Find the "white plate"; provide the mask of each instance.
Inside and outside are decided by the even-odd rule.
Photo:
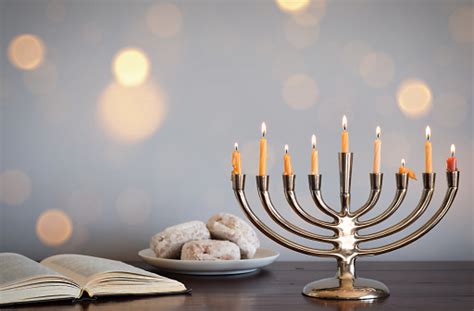
[[[176,273],[200,275],[226,275],[246,273],[251,272],[268,265],[274,262],[278,258],[279,253],[266,248],[259,248],[252,259],[233,260],[211,261],[203,261],[185,260],[171,259],[157,258],[154,252],[149,248],[140,251],[138,254],[145,262],[160,269]]]

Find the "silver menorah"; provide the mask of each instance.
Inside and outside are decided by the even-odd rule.
[[[383,230],[367,234],[359,234],[359,230],[374,226],[389,218],[401,205],[407,193],[408,183],[408,177],[406,173],[396,173],[396,190],[394,199],[382,213],[375,217],[365,220],[360,220],[361,216],[367,213],[376,205],[381,193],[383,173],[373,173],[369,174],[371,191],[367,202],[360,208],[352,212],[350,208],[351,181],[353,158],[353,153],[339,153],[340,197],[341,208],[339,212],[328,206],[323,199],[321,192],[322,175],[308,175],[309,188],[315,204],[321,211],[332,218],[331,222],[319,219],[306,212],[298,202],[295,192],[295,175],[283,175],[284,194],[288,203],[293,211],[305,221],[313,225],[333,231],[331,236],[318,234],[304,229],[290,222],[281,215],[272,203],[269,192],[269,176],[257,176],[256,180],[258,193],[263,207],[270,217],[274,221],[283,228],[292,233],[310,240],[332,244],[332,249],[321,249],[305,246],[290,240],[277,233],[269,227],[253,212],[248,203],[245,193],[245,175],[232,174],[232,184],[235,195],[243,211],[252,223],[265,235],[276,242],[292,250],[309,255],[337,258],[337,272],[335,277],[315,281],[306,285],[303,289],[303,294],[307,296],[328,299],[356,300],[381,298],[389,295],[389,290],[386,285],[378,281],[364,278],[356,277],[355,263],[358,256],[371,256],[389,252],[405,246],[419,239],[433,228],[445,215],[455,199],[459,182],[459,171],[447,172],[447,191],[441,206],[432,217],[417,230],[398,240],[379,247],[363,248],[360,244],[371,241],[377,240],[396,233],[408,227],[422,215],[429,205],[433,197],[436,173],[422,173],[423,189],[418,205],[412,212],[399,222]]]

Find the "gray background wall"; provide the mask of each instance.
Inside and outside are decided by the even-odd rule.
[[[147,247],[150,236],[170,225],[194,219],[205,220],[214,213],[225,211],[244,217],[234,200],[229,180],[231,151],[235,140],[240,142],[244,171],[252,176],[256,173],[260,122],[267,121],[270,149],[269,170],[273,199],[284,215],[297,222],[284,202],[280,180],[284,144],[289,143],[298,182],[298,194],[303,204],[312,209],[305,179],[309,166],[311,133],[317,132],[326,201],[335,206],[338,202],[337,158],[341,116],[348,114],[352,150],[355,154],[353,204],[362,204],[368,193],[368,173],[371,169],[374,128],[382,126],[382,167],[385,177],[381,203],[370,215],[374,215],[390,202],[394,191],[394,174],[403,156],[419,175],[424,169],[424,128],[428,123],[433,130],[434,168],[438,173],[437,190],[432,205],[416,225],[420,226],[435,211],[442,199],[446,184],[443,172],[450,144],[455,142],[462,179],[458,198],[444,220],[428,235],[406,248],[375,258],[379,260],[472,260],[474,244],[472,192],[473,154],[472,144],[473,8],[470,1],[327,1],[324,12],[316,5],[317,23],[301,27],[301,12],[296,16],[283,11],[272,1],[175,1],[171,6],[149,1],[1,1],[0,5],[1,165],[0,251],[14,251],[39,259],[56,253],[73,252],[130,260],[137,259],[137,251]],[[111,68],[115,55],[125,47],[139,48],[149,59],[150,76],[141,86],[127,88],[117,84]],[[9,47],[15,36],[31,33],[44,41],[45,59],[33,70],[23,70],[13,65],[8,56]],[[421,114],[414,115],[401,111],[396,92],[407,79],[421,79],[432,93],[432,104],[427,108],[420,107],[422,98],[414,102]],[[414,209],[421,190],[421,181],[411,182],[408,197],[399,212],[377,229],[395,223]],[[281,251],[281,259],[308,260],[313,258],[289,251],[261,236],[263,245]],[[268,220],[258,203],[251,177],[247,195],[260,216]],[[391,238],[404,237],[413,227]]]

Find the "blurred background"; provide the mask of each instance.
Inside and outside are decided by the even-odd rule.
[[[387,240],[399,239],[423,224],[437,209],[446,191],[445,164],[451,143],[456,144],[459,169],[463,171],[458,198],[448,214],[432,232],[408,247],[374,258],[378,260],[473,260],[474,239],[473,186],[473,5],[471,1],[280,0],[254,1],[146,1],[0,0],[0,109],[1,113],[0,188],[0,251],[13,251],[38,259],[57,253],[73,252],[126,260],[138,260],[137,251],[148,247],[149,237],[170,225],[196,219],[205,221],[216,212],[229,212],[244,218],[233,196],[229,179],[234,141],[239,142],[244,172],[251,176],[247,185],[248,197],[258,215],[270,223],[257,199],[252,176],[257,173],[261,121],[267,122],[269,149],[268,173],[272,176],[271,194],[282,214],[307,229],[284,202],[281,182],[283,146],[289,143],[301,204],[321,217],[312,204],[305,180],[310,168],[311,134],[318,138],[320,172],[324,175],[323,194],[330,205],[339,206],[337,154],[340,148],[341,116],[346,113],[354,158],[353,205],[359,207],[367,198],[376,125],[382,127],[382,170],[385,174],[384,189],[378,206],[367,217],[378,214],[389,204],[395,191],[394,178],[402,157],[419,176],[424,169],[425,126],[431,125],[437,188],[432,205],[418,222]],[[421,181],[411,181],[406,201],[394,216],[371,231],[396,223],[414,209],[421,192]],[[263,245],[281,251],[280,260],[314,260],[310,257],[289,251],[260,235]],[[323,247],[296,237],[295,241]]]

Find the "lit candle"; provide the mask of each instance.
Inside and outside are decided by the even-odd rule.
[[[433,172],[432,163],[432,153],[431,134],[431,130],[429,126],[427,126],[426,129],[426,133],[425,152],[425,162],[426,170],[425,168],[426,173],[431,173]]]
[[[407,173],[407,171],[405,167],[406,163],[405,164],[405,159],[402,158],[401,161],[401,166],[399,168],[399,172],[400,174]]]
[[[311,174],[313,175],[317,175],[319,174],[318,157],[318,151],[316,148],[316,136],[314,135],[312,135],[312,147],[311,166]]]
[[[349,138],[347,128],[347,117],[344,115],[342,119],[342,125],[343,129],[342,136],[342,152],[345,153],[349,152]]]
[[[408,177],[412,179],[417,180],[416,175],[413,171],[405,166],[405,159],[402,159],[401,162],[401,166],[399,168],[399,172],[400,174],[404,174],[404,173],[408,175]]]
[[[234,146],[235,149],[232,154],[232,158],[233,174],[236,175],[240,175],[242,174],[241,167],[241,162],[240,153],[238,149],[238,143],[236,142]]]
[[[284,163],[284,175],[293,175],[293,172],[291,162],[291,158],[288,152],[288,145],[285,145]]]
[[[374,142],[374,156],[373,169],[373,173],[380,173],[381,152],[381,130],[379,126],[377,126],[376,131],[376,138]]]
[[[447,159],[446,163],[447,169],[448,172],[452,172],[457,171],[457,160],[455,156],[455,145],[453,144],[452,143],[450,153],[451,151],[451,156]]]
[[[265,137],[266,133],[266,126],[265,122],[262,122],[261,129],[262,134],[262,138],[260,140],[260,150],[259,175],[261,176],[265,176],[266,174],[266,169],[267,149],[267,141]]]

